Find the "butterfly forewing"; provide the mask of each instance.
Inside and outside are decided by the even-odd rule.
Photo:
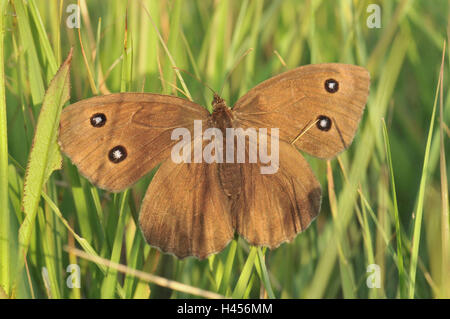
[[[280,138],[295,145],[300,149],[320,158],[332,158],[351,144],[363,112],[368,96],[370,79],[367,70],[361,67],[353,65],[330,63],[332,64],[319,64],[303,66],[268,79],[252,89],[237,101],[233,109],[242,126],[247,127],[276,127],[280,129]]]
[[[174,128],[181,127],[186,128],[192,132],[194,120],[206,121],[209,113],[202,107],[192,102],[175,97],[162,95],[143,93],[120,93],[96,97],[80,101],[65,108],[61,116],[59,142],[61,149],[72,161],[78,167],[79,171],[93,183],[102,188],[112,191],[120,191],[130,186],[159,163],[170,156],[171,148],[178,141],[170,139]]]

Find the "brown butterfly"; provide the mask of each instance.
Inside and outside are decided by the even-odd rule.
[[[264,81],[239,99],[232,110],[216,93],[212,104],[214,109],[212,114],[198,104],[177,97],[146,93],[120,93],[86,99],[66,107],[61,114],[59,142],[62,150],[91,182],[101,188],[117,192],[129,187],[158,164],[162,163],[150,184],[140,209],[140,226],[148,243],[181,258],[188,256],[204,258],[225,248],[236,232],[253,245],[275,248],[284,242],[290,241],[300,232],[306,229],[319,212],[321,201],[321,188],[307,162],[296,148],[319,158],[332,158],[351,144],[367,101],[370,80],[368,70],[358,66],[342,64],[318,64],[299,67]],[[194,140],[194,121],[202,124],[203,129],[215,127],[224,133],[227,128],[279,128],[279,161],[276,174],[261,174],[263,164],[260,160],[256,162],[233,163],[225,162],[177,163],[171,160],[171,150],[179,141],[171,137],[175,128],[186,128]],[[249,157],[250,138],[245,147],[246,156]]]

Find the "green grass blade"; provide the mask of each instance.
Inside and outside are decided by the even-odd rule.
[[[145,7],[144,7],[153,26],[155,30],[158,35],[160,42],[164,49],[170,62],[171,67],[175,67],[177,66],[174,59],[172,55],[157,27],[151,15]],[[190,93],[178,69],[173,69],[176,74],[182,86],[183,90],[186,95],[188,99],[192,101],[192,98]],[[177,7],[182,5],[181,1],[178,1],[175,3]],[[174,31],[178,33],[178,29]]]
[[[442,213],[441,214],[441,231],[442,253],[441,280],[441,298],[450,298],[450,274],[447,270],[450,269],[450,231],[449,208],[449,198],[448,184],[447,165],[445,147],[445,138],[444,131],[445,121],[444,123],[445,116],[443,102],[443,81],[441,81],[440,90],[439,116],[440,152],[440,168]],[[448,26],[447,35],[450,39],[450,23]],[[445,48],[446,43],[444,43]]]
[[[236,239],[231,241],[230,247],[227,256],[224,269],[223,271],[223,275],[220,284],[219,293],[223,295],[227,295],[228,297],[228,291],[230,290],[231,284],[230,280],[231,278],[233,267],[233,263],[235,259],[237,247],[238,243]]]
[[[400,298],[406,298],[406,284],[405,277],[403,256],[401,231],[399,214],[397,202],[397,197],[395,183],[394,173],[392,163],[391,149],[386,124],[383,118],[382,122],[383,124],[383,132],[385,143],[386,154],[390,173],[391,181],[391,186],[392,196],[394,207],[394,216],[396,233],[397,251],[397,263],[399,279]]]
[[[37,222],[42,240],[42,249],[44,257],[43,260],[45,265],[46,273],[46,279],[48,279],[48,283],[47,288],[48,297],[52,299],[61,299],[61,291],[60,287],[61,283],[59,274],[59,270],[57,264],[55,247],[55,243],[53,240],[53,233],[51,224],[48,221],[52,219],[53,215],[48,216],[46,212],[40,207],[38,207]]]
[[[444,50],[438,84],[436,89],[435,98],[428,134],[424,157],[421,177],[415,216],[414,223],[414,230],[412,242],[412,248],[410,266],[409,274],[410,280],[408,290],[408,298],[414,298],[415,292],[416,275],[418,259],[420,238],[421,238],[422,220],[425,196],[425,189],[427,182],[428,175],[430,174],[428,165],[430,157],[430,150],[434,129],[436,109],[439,91],[439,86],[442,80],[444,64],[444,56],[445,52]]]
[[[342,285],[341,283],[344,298],[351,299],[355,297],[354,293],[355,289],[353,270],[348,260],[349,256],[349,247],[348,243],[345,239],[342,243],[338,243],[337,247],[339,254],[339,268],[341,279]],[[336,196],[334,188],[334,180],[331,168],[331,164],[328,160],[327,163],[328,194],[330,203],[330,209],[332,214],[333,220],[336,226],[336,230],[341,237],[342,229],[341,220],[338,213],[337,206]]]
[[[125,225],[128,215],[125,208],[125,205],[127,201],[128,189],[121,195],[119,215],[119,220],[117,224],[116,233],[114,239],[113,247],[111,256],[110,261],[117,263],[119,263],[120,259],[123,241],[123,236]],[[109,268],[108,269],[106,276],[103,282],[101,292],[102,298],[114,298],[114,288],[117,283],[117,279],[118,271],[113,269]]]
[[[23,0],[14,0],[13,2],[16,12],[19,27],[20,39],[21,44],[26,52],[29,80],[33,104],[38,105],[42,103],[45,90],[45,86],[42,78],[41,67],[38,57],[37,51],[33,37],[33,35],[25,5]]]
[[[70,98],[70,76],[69,72],[72,55],[72,49],[66,59],[51,82],[45,96],[37,125],[32,148],[29,158],[24,185],[23,209],[25,214],[25,218],[20,228],[19,233],[20,250],[17,271],[22,271],[24,263],[24,259],[29,245],[42,190],[45,183],[53,170],[61,166],[61,157],[57,143],[57,135],[61,110],[63,105]]]
[[[257,252],[258,260],[257,258],[258,263],[257,268],[260,268],[261,272],[262,281],[267,292],[268,296],[271,300],[276,298],[273,291],[266,265],[265,257],[261,249],[262,248],[258,248]]]
[[[48,63],[49,68],[48,70],[48,74],[52,75],[56,73],[58,66],[56,59],[49,40],[46,33],[44,25],[39,12],[37,8],[34,0],[28,0],[29,11],[33,19],[36,26],[38,35],[39,35],[40,45],[39,47],[41,48]]]
[[[66,228],[74,237],[86,253],[95,257],[100,257],[93,247],[89,243],[86,239],[79,236],[70,226],[66,219],[63,217],[61,212],[55,203],[45,193],[41,193],[43,198],[56,215],[61,221]],[[103,274],[106,274],[108,270],[108,267],[101,263],[97,263],[98,268],[99,267]],[[121,286],[118,283],[116,286],[116,290],[119,296],[123,296],[124,292]]]
[[[6,0],[2,0],[0,3],[0,221],[1,219],[0,228],[0,286],[6,295],[9,295],[10,291],[10,264],[11,260],[10,249],[11,244],[9,241],[11,235],[10,232],[10,218],[8,187],[8,149],[7,114],[6,106],[5,85],[4,56],[5,13],[7,2]]]
[[[256,247],[251,247],[250,251],[237,283],[235,288],[232,294],[232,298],[236,299],[237,298],[243,298],[245,293],[246,292],[248,283],[252,274],[253,266],[254,266],[258,248]]]

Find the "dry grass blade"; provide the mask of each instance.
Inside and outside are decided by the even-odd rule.
[[[204,298],[213,299],[220,299],[225,298],[225,296],[212,292],[188,285],[162,277],[134,269],[128,267],[122,264],[114,263],[107,259],[91,255],[81,250],[75,248],[67,247],[66,245],[65,250],[74,255],[79,257],[110,268],[114,269],[125,274],[137,277],[141,280],[158,285],[162,287],[193,295],[199,296]]]

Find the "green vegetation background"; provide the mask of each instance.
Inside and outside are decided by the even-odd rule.
[[[181,298],[226,296],[242,298],[450,298],[450,281],[447,156],[450,118],[448,84],[450,54],[446,51],[443,58],[444,42],[448,40],[450,7],[448,1],[349,1],[261,1],[168,1],[135,0],[81,1],[81,29],[68,28],[66,22],[72,12],[66,12],[68,6],[76,1],[1,0],[0,32],[0,297],[24,298]],[[51,87],[50,82],[72,46],[74,50],[70,74],[70,102],[109,92],[138,91],[182,95],[175,87],[210,109],[211,92],[186,73],[177,74],[173,66],[188,70],[219,91],[228,73],[248,49],[253,49],[238,65],[224,85],[222,96],[232,105],[247,90],[269,77],[304,64],[327,62],[350,63],[365,66],[371,73],[370,97],[357,135],[350,149],[329,162],[307,157],[323,188],[323,204],[318,219],[292,242],[272,251],[249,246],[238,237],[221,253],[202,261],[190,258],[181,261],[146,245],[136,223],[141,200],[153,173],[122,194],[112,194],[93,187],[64,157],[62,170],[56,170],[59,154],[54,148],[59,112],[67,92],[67,68],[62,67]],[[371,13],[366,10],[372,2],[381,7],[381,28],[367,28],[366,21]],[[373,263],[380,267],[380,288],[368,288],[367,279],[373,279],[367,267]],[[79,264],[81,288],[69,288],[67,282],[74,273],[69,264]],[[24,187],[25,169],[33,168]],[[443,87],[438,87],[442,61]]]

